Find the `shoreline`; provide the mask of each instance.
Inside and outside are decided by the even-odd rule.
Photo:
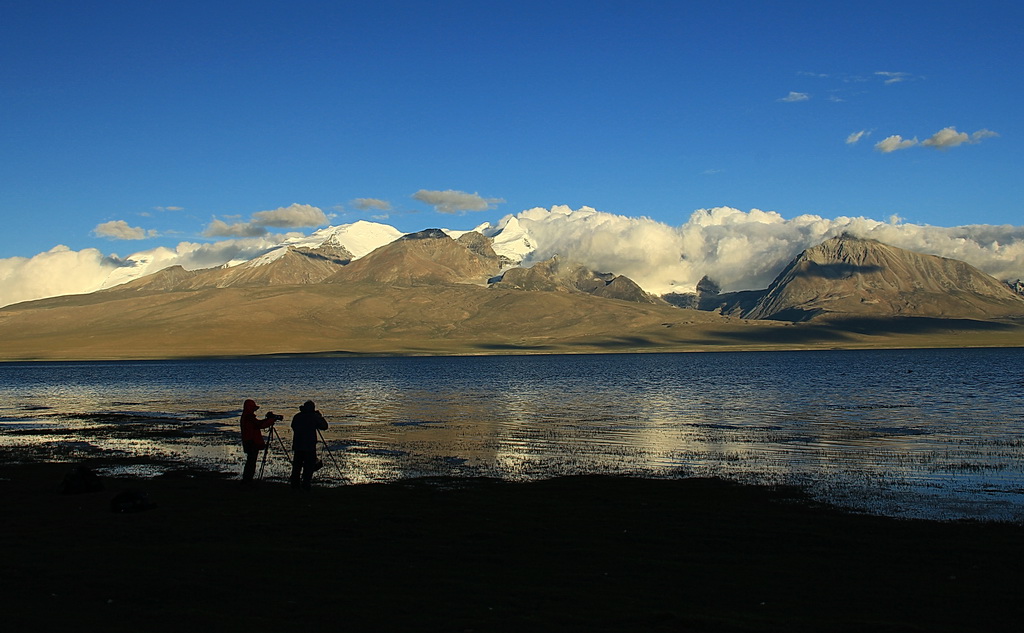
[[[327,351],[223,354],[215,353],[208,354],[136,356],[89,356],[0,358],[0,365],[21,363],[122,362],[249,360],[348,358],[436,358],[459,357],[542,356],[587,356],[633,354],[765,353],[781,352],[842,351],[846,352],[875,351],[981,349],[1024,349],[1024,341],[1016,342],[966,344],[962,342],[947,344],[926,343],[914,345],[907,343],[845,345],[755,346],[661,347],[648,347],[614,350],[607,349],[582,351],[564,350],[532,350],[528,348],[481,352],[477,351],[383,352]]]
[[[521,483],[484,479],[439,478],[294,491],[284,484],[265,482],[244,490],[236,479],[181,472],[151,479],[104,477],[102,491],[71,495],[56,492],[71,464],[13,464],[0,462],[0,496],[7,510],[0,534],[11,545],[0,590],[7,600],[6,621],[44,629],[68,626],[114,630],[177,630],[190,626],[229,630],[279,630],[283,627],[311,626],[358,630],[485,631],[874,631],[1012,630],[1024,614],[1019,598],[1024,526],[1002,523],[901,520],[846,512],[812,501],[794,488],[744,485],[717,479],[660,480],[588,475]],[[142,490],[156,507],[140,512],[112,513],[110,500],[122,490]]]

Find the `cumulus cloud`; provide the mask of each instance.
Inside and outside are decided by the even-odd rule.
[[[494,205],[505,202],[502,198],[483,198],[478,194],[452,190],[441,191],[421,189],[411,196],[413,198],[432,206],[439,212],[451,214],[469,211],[482,211],[490,209]]]
[[[555,207],[550,210],[532,209],[517,216],[519,222],[537,242],[537,249],[529,263],[543,260],[555,255],[574,260],[598,271],[627,275],[650,292],[661,294],[674,291],[692,291],[700,278],[706,274],[722,284],[724,291],[766,287],[782,267],[797,253],[826,231],[807,219],[798,225],[787,225],[778,213],[753,210],[748,213],[724,207],[694,212],[687,223],[680,227],[674,227],[646,218],[633,218],[603,213],[587,207],[572,212],[566,207]]]
[[[202,234],[207,237],[255,237],[265,235],[269,232],[265,227],[259,225],[251,222],[238,222],[230,224],[218,219],[213,219]]]
[[[936,149],[944,150],[964,144],[975,144],[980,142],[984,139],[999,136],[995,132],[985,129],[980,130],[971,135],[962,132],[958,132],[954,127],[948,127],[941,130],[921,143],[922,145],[932,147]]]
[[[975,143],[979,142],[984,139],[997,137],[1000,135],[993,131],[987,129],[979,130],[972,134],[971,142]]]
[[[700,278],[706,275],[718,282],[724,291],[765,289],[789,261],[802,251],[845,232],[891,244],[900,248],[963,260],[1000,279],[1024,278],[1024,227],[983,225],[948,228],[906,224],[894,216],[887,223],[862,217],[826,219],[813,214],[786,219],[776,212],[754,209],[747,212],[725,206],[695,211],[684,225],[672,226],[647,218],[634,218],[600,212],[588,207],[573,210],[563,205],[549,209],[535,208],[514,216],[536,247],[524,266],[558,255],[564,259],[576,261],[595,270],[627,275],[648,291],[658,294],[693,291]]]
[[[357,209],[363,211],[373,210],[384,211],[391,211],[391,203],[385,200],[372,198],[358,198],[352,201],[352,205]]]
[[[806,101],[810,99],[810,95],[806,93],[791,91],[786,97],[779,98],[777,101],[784,102],[797,102]]]
[[[178,206],[158,206],[153,209],[162,212],[173,212],[180,211],[184,210],[184,207]]]
[[[921,145],[930,146],[939,149],[948,149],[970,141],[970,137],[965,133],[959,133],[952,127],[948,127],[941,130],[929,138],[923,141]]]
[[[99,224],[93,229],[93,233],[98,236],[121,240],[140,240],[158,236],[157,230],[147,230],[140,227],[132,227],[126,221],[120,220],[115,220]]]
[[[856,132],[849,135],[846,140],[846,144],[855,144],[859,142],[862,138],[870,134],[867,130],[863,130]]]
[[[329,224],[328,218],[320,208],[312,206],[292,203],[289,207],[280,207],[274,210],[260,211],[253,214],[252,223],[265,227],[288,228],[315,227]]]
[[[321,209],[314,206],[294,203],[286,207],[281,207],[271,210],[260,211],[253,214],[248,222],[236,222],[231,224],[219,219],[215,219],[208,225],[203,234],[208,237],[256,237],[268,234],[267,227],[280,228],[298,228],[323,226],[329,223],[329,219]]]
[[[952,126],[940,130],[924,141],[918,142],[917,138],[905,139],[900,135],[892,135],[875,145],[875,149],[883,153],[888,153],[918,145],[930,147],[941,150],[949,149],[964,144],[976,144],[985,139],[1000,136],[996,133],[987,129],[981,129],[970,135],[958,131]],[[853,135],[846,140],[850,143]]]
[[[0,306],[53,296],[86,293],[113,286],[173,265],[180,265],[189,270],[214,267],[231,262],[252,259],[266,252],[281,241],[276,238],[250,238],[235,240],[227,240],[209,244],[182,242],[174,248],[163,247],[142,251],[124,258],[90,248],[75,252],[62,244],[30,258],[18,257],[0,259]]]
[[[73,251],[66,246],[58,245],[50,250],[30,258],[18,257],[0,259],[0,306],[43,297],[90,292],[99,289],[98,280],[103,278],[118,266],[118,259],[106,256],[97,249],[87,249],[80,251]]]
[[[891,135],[875,145],[875,149],[883,153],[888,153],[909,148],[918,144],[918,140],[916,137],[912,139],[905,139],[900,135]]]

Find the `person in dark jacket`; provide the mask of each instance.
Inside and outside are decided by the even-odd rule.
[[[328,423],[322,414],[317,410],[314,402],[310,400],[304,403],[292,420],[294,458],[290,481],[292,488],[310,489],[313,472],[319,468],[316,450],[318,431],[328,429]]]
[[[242,484],[251,486],[253,479],[259,454],[266,448],[266,443],[262,434],[262,430],[270,427],[282,416],[275,416],[272,412],[268,412],[265,418],[261,420],[257,418],[256,412],[260,408],[253,399],[246,399],[243,405],[243,411],[240,419],[242,446],[246,456],[246,460],[242,475]]]

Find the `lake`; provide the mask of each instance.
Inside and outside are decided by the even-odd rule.
[[[862,511],[907,517],[1024,520],[1024,349],[915,350],[377,358],[297,358],[0,364],[0,448],[6,455],[72,462],[118,458],[127,472],[148,477],[179,465],[238,474],[242,459],[236,423],[244,398],[287,417],[271,447],[264,477],[279,480],[288,476],[289,421],[303,400],[313,399],[329,420],[320,484],[362,483],[425,476],[487,476],[519,480],[585,473],[624,474],[647,477],[718,476],[746,482],[799,485],[820,499]]]

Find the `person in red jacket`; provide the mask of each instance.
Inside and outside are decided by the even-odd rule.
[[[253,399],[246,399],[243,405],[243,411],[240,419],[242,446],[246,456],[246,460],[242,476],[242,484],[247,485],[252,485],[259,453],[266,448],[266,443],[261,430],[274,426],[275,421],[283,418],[275,415],[269,411],[263,420],[257,418],[256,411],[260,408]]]

